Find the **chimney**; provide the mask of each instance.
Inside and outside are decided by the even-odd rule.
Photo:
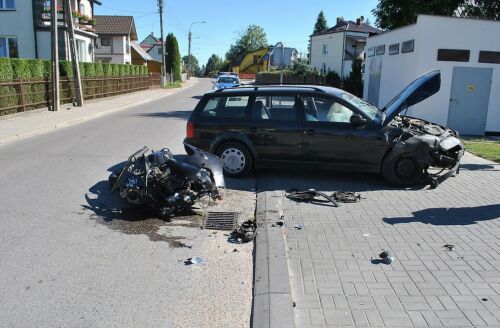
[[[150,32],[152,33],[150,35],[154,37],[154,32]]]
[[[337,24],[338,24],[344,21],[344,17],[343,16],[339,16],[338,18],[337,16]]]
[[[356,21],[356,25],[360,25],[361,23],[361,18],[357,18]]]

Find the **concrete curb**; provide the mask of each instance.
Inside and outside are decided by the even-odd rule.
[[[255,243],[254,293],[252,316],[252,327],[256,328],[295,327],[294,320],[293,306],[290,287],[285,243],[280,226],[272,227],[271,224],[279,220],[276,214],[272,218],[266,210],[266,196],[265,192],[258,192],[256,208],[257,232]]]
[[[125,104],[108,110],[102,111],[95,113],[86,115],[81,117],[68,119],[68,120],[59,122],[55,124],[49,124],[26,132],[18,133],[17,134],[2,138],[0,138],[0,145],[2,145],[37,135],[49,132],[59,128],[66,127],[110,114],[132,107],[140,105],[160,99],[169,96],[186,89],[198,83],[199,82],[195,82],[177,89],[173,89],[171,93],[166,94],[147,99],[132,103]],[[107,101],[104,99],[99,99],[99,101]]]

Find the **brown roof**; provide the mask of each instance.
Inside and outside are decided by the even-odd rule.
[[[350,21],[340,21],[334,26],[328,29],[311,35],[312,36],[321,35],[339,32],[348,31],[368,33],[371,35],[378,34],[383,31],[379,29],[365,23],[356,24],[356,22]]]
[[[101,35],[129,35],[130,33],[131,40],[137,40],[137,34],[136,30],[133,16],[122,16],[100,15],[95,15],[94,18],[96,21],[95,30],[96,34]]]

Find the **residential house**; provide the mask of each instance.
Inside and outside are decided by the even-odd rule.
[[[155,37],[153,32],[151,32],[151,34],[146,37],[140,44],[140,45],[150,56],[154,58],[154,60],[161,62],[162,60],[162,42],[160,38]]]
[[[133,16],[119,16],[97,15],[95,16],[96,24],[96,32],[99,36],[97,41],[95,54],[96,60],[105,63],[128,64],[132,64],[132,52],[131,41],[137,41],[137,34]]]
[[[367,38],[382,32],[380,30],[365,23],[363,16],[354,21],[347,21],[338,16],[336,25],[324,31],[310,35],[310,56],[309,61],[311,66],[315,69],[325,73],[333,70],[341,76],[348,76],[351,71],[352,60],[357,57],[364,60],[364,51]]]
[[[481,135],[485,134],[500,135],[500,70],[500,22],[477,19],[459,18],[424,15],[419,15],[415,24],[388,31],[368,38],[365,72],[364,97],[380,107],[385,105],[400,92],[403,87],[421,75],[433,69],[439,69],[441,73],[441,87],[438,93],[408,109],[407,115],[422,118],[440,124],[449,126],[465,135]]]
[[[51,36],[50,31],[51,19],[50,0],[0,0],[0,57],[51,59]],[[94,56],[94,40],[98,37],[94,32],[93,22],[94,4],[100,5],[101,1],[93,0],[70,0],[75,26],[75,36],[79,61],[93,62]],[[68,9],[64,0],[57,0],[59,35],[59,59],[64,60],[70,60],[68,28],[64,21],[64,14]]]
[[[143,65],[148,67],[148,72],[156,72],[161,73],[161,64],[163,63],[157,61],[152,57],[141,47],[137,41],[131,41],[131,59],[133,65]]]
[[[267,71],[272,68],[284,66],[285,67],[292,65],[297,60],[298,54],[296,48],[284,47],[281,42],[274,46],[264,47],[240,56],[232,63],[232,71],[241,74],[254,74],[263,71]]]

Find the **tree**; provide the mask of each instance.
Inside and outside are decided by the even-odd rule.
[[[166,54],[165,56],[166,68],[168,74],[172,73],[172,81],[181,81],[181,62],[178,44],[177,40],[173,34],[169,33],[166,38],[165,42]]]
[[[204,75],[207,76],[211,76],[217,73],[217,72],[222,61],[222,59],[218,56],[216,54],[212,54],[209,58],[206,65],[205,66]]]
[[[418,14],[428,14],[448,16],[454,16],[458,7],[465,1],[463,0],[380,0],[376,8],[372,10],[372,12],[376,19],[375,24],[382,29],[391,29],[415,23],[417,18]]]
[[[263,28],[257,25],[249,25],[244,32],[240,34],[240,38],[236,42],[236,43],[231,45],[230,48],[226,54],[226,58],[229,62],[233,62],[241,55],[259,49],[268,45],[266,34]]]
[[[201,76],[201,70],[199,66],[199,63],[197,59],[194,55],[191,54],[190,57],[190,63],[191,67],[192,75],[197,77]],[[184,62],[186,66],[188,62],[188,57],[187,55],[183,57],[182,58],[183,62]],[[186,68],[187,70],[187,65]]]
[[[463,5],[458,8],[458,12],[460,16],[475,18],[479,18],[493,20],[500,20],[500,1],[496,0],[465,0]]]
[[[318,14],[317,20],[314,26],[313,34],[315,34],[324,31],[328,29],[328,26],[327,21],[324,15],[323,11],[320,11],[319,16]]]

